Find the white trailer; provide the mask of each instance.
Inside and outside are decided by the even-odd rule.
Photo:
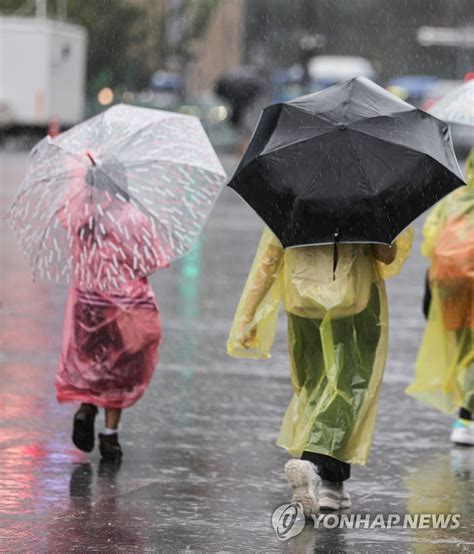
[[[51,120],[57,119],[61,125],[70,126],[82,120],[84,115],[85,95],[87,34],[84,28],[77,25],[36,17],[32,18],[16,17],[0,17],[0,127],[12,126],[19,127],[46,127]]]

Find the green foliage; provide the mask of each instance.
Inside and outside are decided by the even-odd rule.
[[[89,92],[95,92],[103,86],[109,86],[114,87],[122,83],[133,89],[136,82],[143,79],[142,61],[134,56],[134,48],[144,37],[140,36],[139,27],[139,22],[145,15],[140,8],[131,5],[121,0],[105,0],[87,1],[75,0],[69,3],[68,16],[70,20],[86,27],[89,32],[88,83]]]
[[[178,44],[176,45],[174,54],[181,56],[185,62],[192,56],[191,47],[192,49],[192,42],[202,37],[206,30],[211,16],[219,4],[220,0],[184,0],[182,4],[173,10],[169,10],[168,17],[175,17],[182,18],[188,23]]]
[[[0,13],[10,15],[24,7],[26,12],[29,4],[31,6],[31,10],[34,5],[33,1],[28,2],[24,0],[2,0],[0,7]]]

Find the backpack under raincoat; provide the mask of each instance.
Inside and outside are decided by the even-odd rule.
[[[429,277],[432,297],[427,324],[416,362],[416,379],[407,389],[407,393],[446,413],[452,413],[462,407],[474,413],[474,150],[471,150],[467,163],[467,186],[459,188],[437,204],[426,220],[423,231],[422,253],[430,259]]]
[[[304,246],[284,249],[269,228],[265,228],[232,325],[227,345],[228,355],[247,358],[268,358],[276,332],[279,308],[283,302],[288,318],[288,335],[292,383],[294,394],[284,418],[277,443],[299,457],[303,451],[325,454],[346,462],[363,464],[367,463],[375,419],[377,403],[387,354],[388,323],[387,302],[384,280],[399,273],[411,247],[413,234],[410,228],[397,239],[397,256],[389,266],[374,259],[370,244],[338,244],[338,263],[334,274],[333,263],[333,245]]]

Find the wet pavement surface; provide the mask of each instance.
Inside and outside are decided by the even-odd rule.
[[[419,232],[413,255],[398,278],[389,282],[391,345],[369,467],[353,467],[353,477],[347,487],[353,498],[352,514],[462,514],[458,529],[350,529],[314,529],[311,524],[288,542],[279,541],[270,523],[273,510],[291,498],[282,469],[289,456],[274,444],[283,414],[291,396],[283,314],[272,359],[265,361],[236,360],[226,356],[224,341],[259,238],[261,223],[255,214],[230,190],[224,191],[194,252],[172,267],[150,278],[161,309],[164,333],[159,362],[153,381],[143,400],[125,412],[120,430],[125,459],[120,467],[100,464],[97,451],[88,456],[76,450],[70,441],[71,419],[76,406],[55,403],[54,374],[60,348],[65,289],[45,283],[33,283],[4,217],[25,169],[26,153],[1,151],[0,159],[0,552],[193,552],[468,552],[473,551],[474,475],[474,449],[451,446],[448,439],[452,419],[423,406],[402,392],[410,380],[424,323],[420,307],[426,262],[419,253]],[[224,162],[229,172],[236,160],[225,157]]]

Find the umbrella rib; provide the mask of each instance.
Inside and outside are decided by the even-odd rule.
[[[349,134],[349,140],[348,142],[350,146],[351,151],[354,155],[355,156],[358,163],[357,168],[359,172],[362,177],[368,184],[370,187],[370,180],[367,175],[364,169],[361,165],[361,162],[359,157],[355,149],[351,139],[350,132]]]
[[[332,125],[335,125],[335,122],[327,118],[323,112],[318,112],[316,113],[309,110],[300,105],[287,103],[289,104],[285,104],[283,105],[290,106],[295,109],[319,118],[323,120]]]
[[[409,187],[413,177],[418,170],[420,163],[427,158],[431,159],[442,167],[445,167],[441,163],[436,161],[432,157],[425,153],[421,152],[415,152],[419,155],[415,166],[406,180],[403,186],[398,189],[399,192]],[[410,223],[403,228],[397,236],[393,239],[392,244],[398,237],[411,223]],[[382,244],[388,244],[387,242]],[[371,152],[370,150],[369,148],[369,152]],[[416,217],[418,217],[419,213]],[[399,145],[394,145],[397,146]]]
[[[139,206],[142,213],[147,214],[155,219],[157,223],[160,227],[164,227],[162,223],[152,214],[148,208],[144,206],[142,202],[138,200],[134,195],[130,195],[129,191],[122,187],[121,185],[117,184],[113,177],[99,167],[97,165],[97,169],[107,177],[115,186],[120,192],[124,193],[128,196],[132,198],[135,203]],[[94,191],[91,191],[91,195],[92,193]],[[93,187],[90,188],[93,189]]]
[[[258,217],[262,219],[260,215],[254,206],[253,206],[235,189],[233,189],[238,195],[255,213]],[[272,188],[272,184],[270,183],[266,177],[259,172],[259,176],[265,181],[268,187]],[[277,236],[276,232],[275,232],[269,224],[264,220],[265,225],[267,225],[273,233]],[[295,198],[297,197],[293,194],[289,193],[284,193]]]
[[[266,156],[265,155],[276,152],[280,152],[286,149],[299,144],[303,144],[310,141],[318,139],[336,130],[335,128],[332,128],[321,134],[320,135],[308,137],[308,138],[297,140],[287,144],[273,148],[256,157]]]
[[[51,222],[56,215],[60,212],[65,209],[66,206],[63,204],[55,210],[49,219],[42,234],[38,248],[37,253],[33,262],[33,267],[35,266],[41,253],[43,247],[44,241],[44,237]],[[134,198],[132,199],[137,203],[144,213],[149,214],[149,218],[151,215],[156,221],[159,226],[169,232],[157,218],[151,214],[147,208],[140,202]],[[69,199],[69,202],[75,198],[80,194],[84,192],[85,188],[86,187],[82,187],[73,197]],[[115,186],[121,191],[125,192],[122,188],[113,181]],[[33,275],[34,277],[37,271],[33,268]],[[93,192],[91,189],[91,196]],[[92,189],[94,187],[88,187]]]
[[[50,145],[64,152],[65,152],[78,160],[79,160],[84,164],[88,158],[83,157],[68,149],[50,140],[49,145]],[[90,162],[87,162],[87,166],[88,164]]]
[[[367,144],[363,144],[363,148],[369,152],[372,156],[382,163],[385,167],[389,169],[390,167],[390,166],[385,160],[385,159],[375,153],[369,148]]]
[[[335,141],[335,143],[323,157],[318,167],[318,171],[322,166],[323,164],[338,145],[337,141]],[[306,187],[305,187],[303,191],[303,195],[305,195],[311,187],[316,180],[317,176],[318,175],[314,175],[310,180]]]
[[[172,120],[179,117],[175,113],[174,115],[165,117],[157,121],[153,121],[134,131],[128,135],[124,135],[123,138],[118,140],[113,146],[118,149],[122,149],[127,143],[139,133],[141,133],[147,129],[154,126],[161,126],[162,123]],[[199,120],[196,116],[191,116],[187,115],[179,114],[182,117],[188,117]]]
[[[349,105],[350,100],[356,81],[356,79],[352,79],[350,83],[350,90],[346,100],[344,102],[342,116],[342,121],[344,121]]]
[[[418,153],[420,154],[419,158],[416,163],[416,164],[405,183],[404,186],[399,189],[399,191],[403,190],[409,187],[409,186],[414,175],[418,169],[419,164],[423,160],[425,156],[431,158],[431,157],[423,153]],[[393,245],[393,243],[400,235],[411,223],[408,223],[400,232],[395,238],[392,242]],[[418,217],[422,212],[421,212],[415,217]],[[435,164],[440,162],[437,162],[435,159]],[[426,209],[422,211],[424,211],[429,208],[424,208]]]
[[[49,219],[46,225],[41,237],[37,255],[35,257],[33,264],[37,264],[36,263],[41,252],[46,232],[49,225],[55,216],[60,212],[66,208],[65,203],[56,209]],[[86,187],[92,188],[87,184],[77,192],[72,198],[68,199],[68,202],[70,202],[76,198],[80,194],[84,192]],[[104,172],[105,175],[112,180],[115,186],[122,192],[127,192],[113,181],[113,179]],[[94,192],[91,189],[91,199]],[[141,205],[138,201],[137,203]],[[97,169],[101,169],[99,167]]]
[[[397,111],[385,114],[378,114],[370,116],[365,116],[355,120],[350,123],[351,127],[350,126],[351,130],[357,130],[351,126],[361,122],[372,121],[383,118],[391,118],[405,114],[411,114],[415,112],[419,112],[423,111],[418,109],[414,108],[411,110],[405,110]]]
[[[191,162],[173,162],[172,160],[168,160],[155,158],[147,160],[133,162],[119,162],[126,168],[132,168],[137,167],[143,165],[147,165],[155,163],[160,163],[173,165],[180,166],[188,166],[217,175],[220,175],[224,178],[226,178],[225,170],[222,167],[222,175],[216,171],[205,169],[203,167]]]
[[[123,139],[114,144],[114,148],[123,148],[124,145],[137,134],[154,125],[160,124],[165,121],[173,120],[173,118],[178,116],[169,116],[162,119],[158,121],[154,121],[147,124],[139,129],[128,135],[124,135]],[[61,145],[53,141],[50,141],[49,144],[69,154],[82,161],[84,161],[82,157]],[[187,117],[200,120],[194,116],[186,116],[179,114],[183,117]],[[121,144],[123,140],[124,144]]]
[[[18,191],[17,195],[9,208],[7,214],[7,218],[11,212],[18,203],[21,198],[27,193],[30,193],[38,184],[42,183],[51,179],[51,178],[46,178],[36,181],[29,187],[22,188]],[[66,171],[52,177],[56,180],[61,181],[66,175],[66,177],[70,174]]]
[[[349,141],[350,148],[352,152],[356,158],[357,162],[357,168],[359,172],[362,177],[368,184],[370,189],[370,180],[367,175],[362,165],[359,157],[353,145],[351,137],[349,133]],[[379,221],[378,214],[378,210],[374,207],[373,196],[374,195],[370,194],[365,197],[370,203],[372,207],[373,216],[378,223]],[[378,196],[378,194],[375,195]]]
[[[378,115],[370,117],[367,117],[354,121],[351,125],[350,129],[354,131],[358,131],[362,133],[367,132],[371,128],[367,127],[366,131],[362,127],[362,129],[352,126],[353,124],[369,122],[373,123],[380,120],[392,119],[395,114],[387,114],[385,115]],[[417,133],[412,131],[408,129],[401,129],[396,126],[391,127],[393,128],[386,127],[383,131],[387,131],[396,130],[402,132],[408,135],[416,135]],[[413,110],[408,112],[399,112],[395,115],[402,117],[404,114],[425,113],[418,109]],[[441,120],[440,120],[434,116],[430,116],[430,119],[435,120],[442,124],[446,124]]]
[[[124,147],[130,139],[134,138],[138,134],[153,126],[169,120],[173,117],[167,117],[159,121],[153,121],[134,131],[130,135],[125,135],[114,144],[114,148],[120,149]]]
[[[363,131],[357,129],[351,128],[351,131],[359,133],[370,137],[375,140],[378,140],[382,142],[408,151],[419,155],[423,155],[428,157],[433,161],[439,164],[450,171],[455,175],[451,168],[447,167],[441,162],[432,157],[431,155],[425,152],[420,151],[405,145],[394,142],[381,137],[376,137],[370,134]],[[459,167],[456,158],[455,159],[459,173],[460,174],[456,176],[465,184],[463,178],[459,177],[462,173]]]
[[[379,114],[367,117],[368,116],[362,117],[351,122],[347,125],[352,125],[358,123],[362,121],[368,121],[383,117],[392,117],[399,114],[410,113],[416,111],[422,111],[415,108],[412,110],[402,110],[388,114],[383,115]],[[290,103],[284,105],[290,105],[294,108],[326,121],[331,124],[336,126],[338,123],[338,121],[332,120],[325,117],[325,112],[313,112],[301,106],[294,104],[288,104]]]
[[[404,144],[403,144],[386,139],[388,138],[379,137],[375,136],[369,132],[359,129],[351,127],[351,131],[367,136],[375,140],[379,140],[385,143],[416,153],[424,153],[422,152]]]
[[[128,136],[124,137],[123,142],[119,141],[118,143],[114,144],[114,148],[123,149],[126,144],[137,134],[155,125],[160,126],[164,122],[168,121],[173,120],[173,116],[169,117],[165,117],[159,121],[152,122],[137,130]],[[126,167],[132,167],[138,165],[159,162],[164,161],[159,159],[155,159],[151,160],[146,160],[142,162],[133,162],[129,163],[119,162]],[[199,168],[200,166],[194,163],[186,162],[186,164],[195,167]],[[181,116],[184,117],[188,117],[199,120],[199,119],[194,116]],[[225,178],[225,171],[222,167],[222,173]]]
[[[54,211],[50,218],[49,218],[41,237],[37,253],[33,262],[33,267],[35,266],[41,253],[43,247],[45,235],[50,224],[54,217],[66,207],[64,203]],[[74,200],[77,196],[83,192],[85,187],[82,187],[73,197],[69,199],[69,201]],[[36,273],[36,269],[33,269],[33,278]]]

